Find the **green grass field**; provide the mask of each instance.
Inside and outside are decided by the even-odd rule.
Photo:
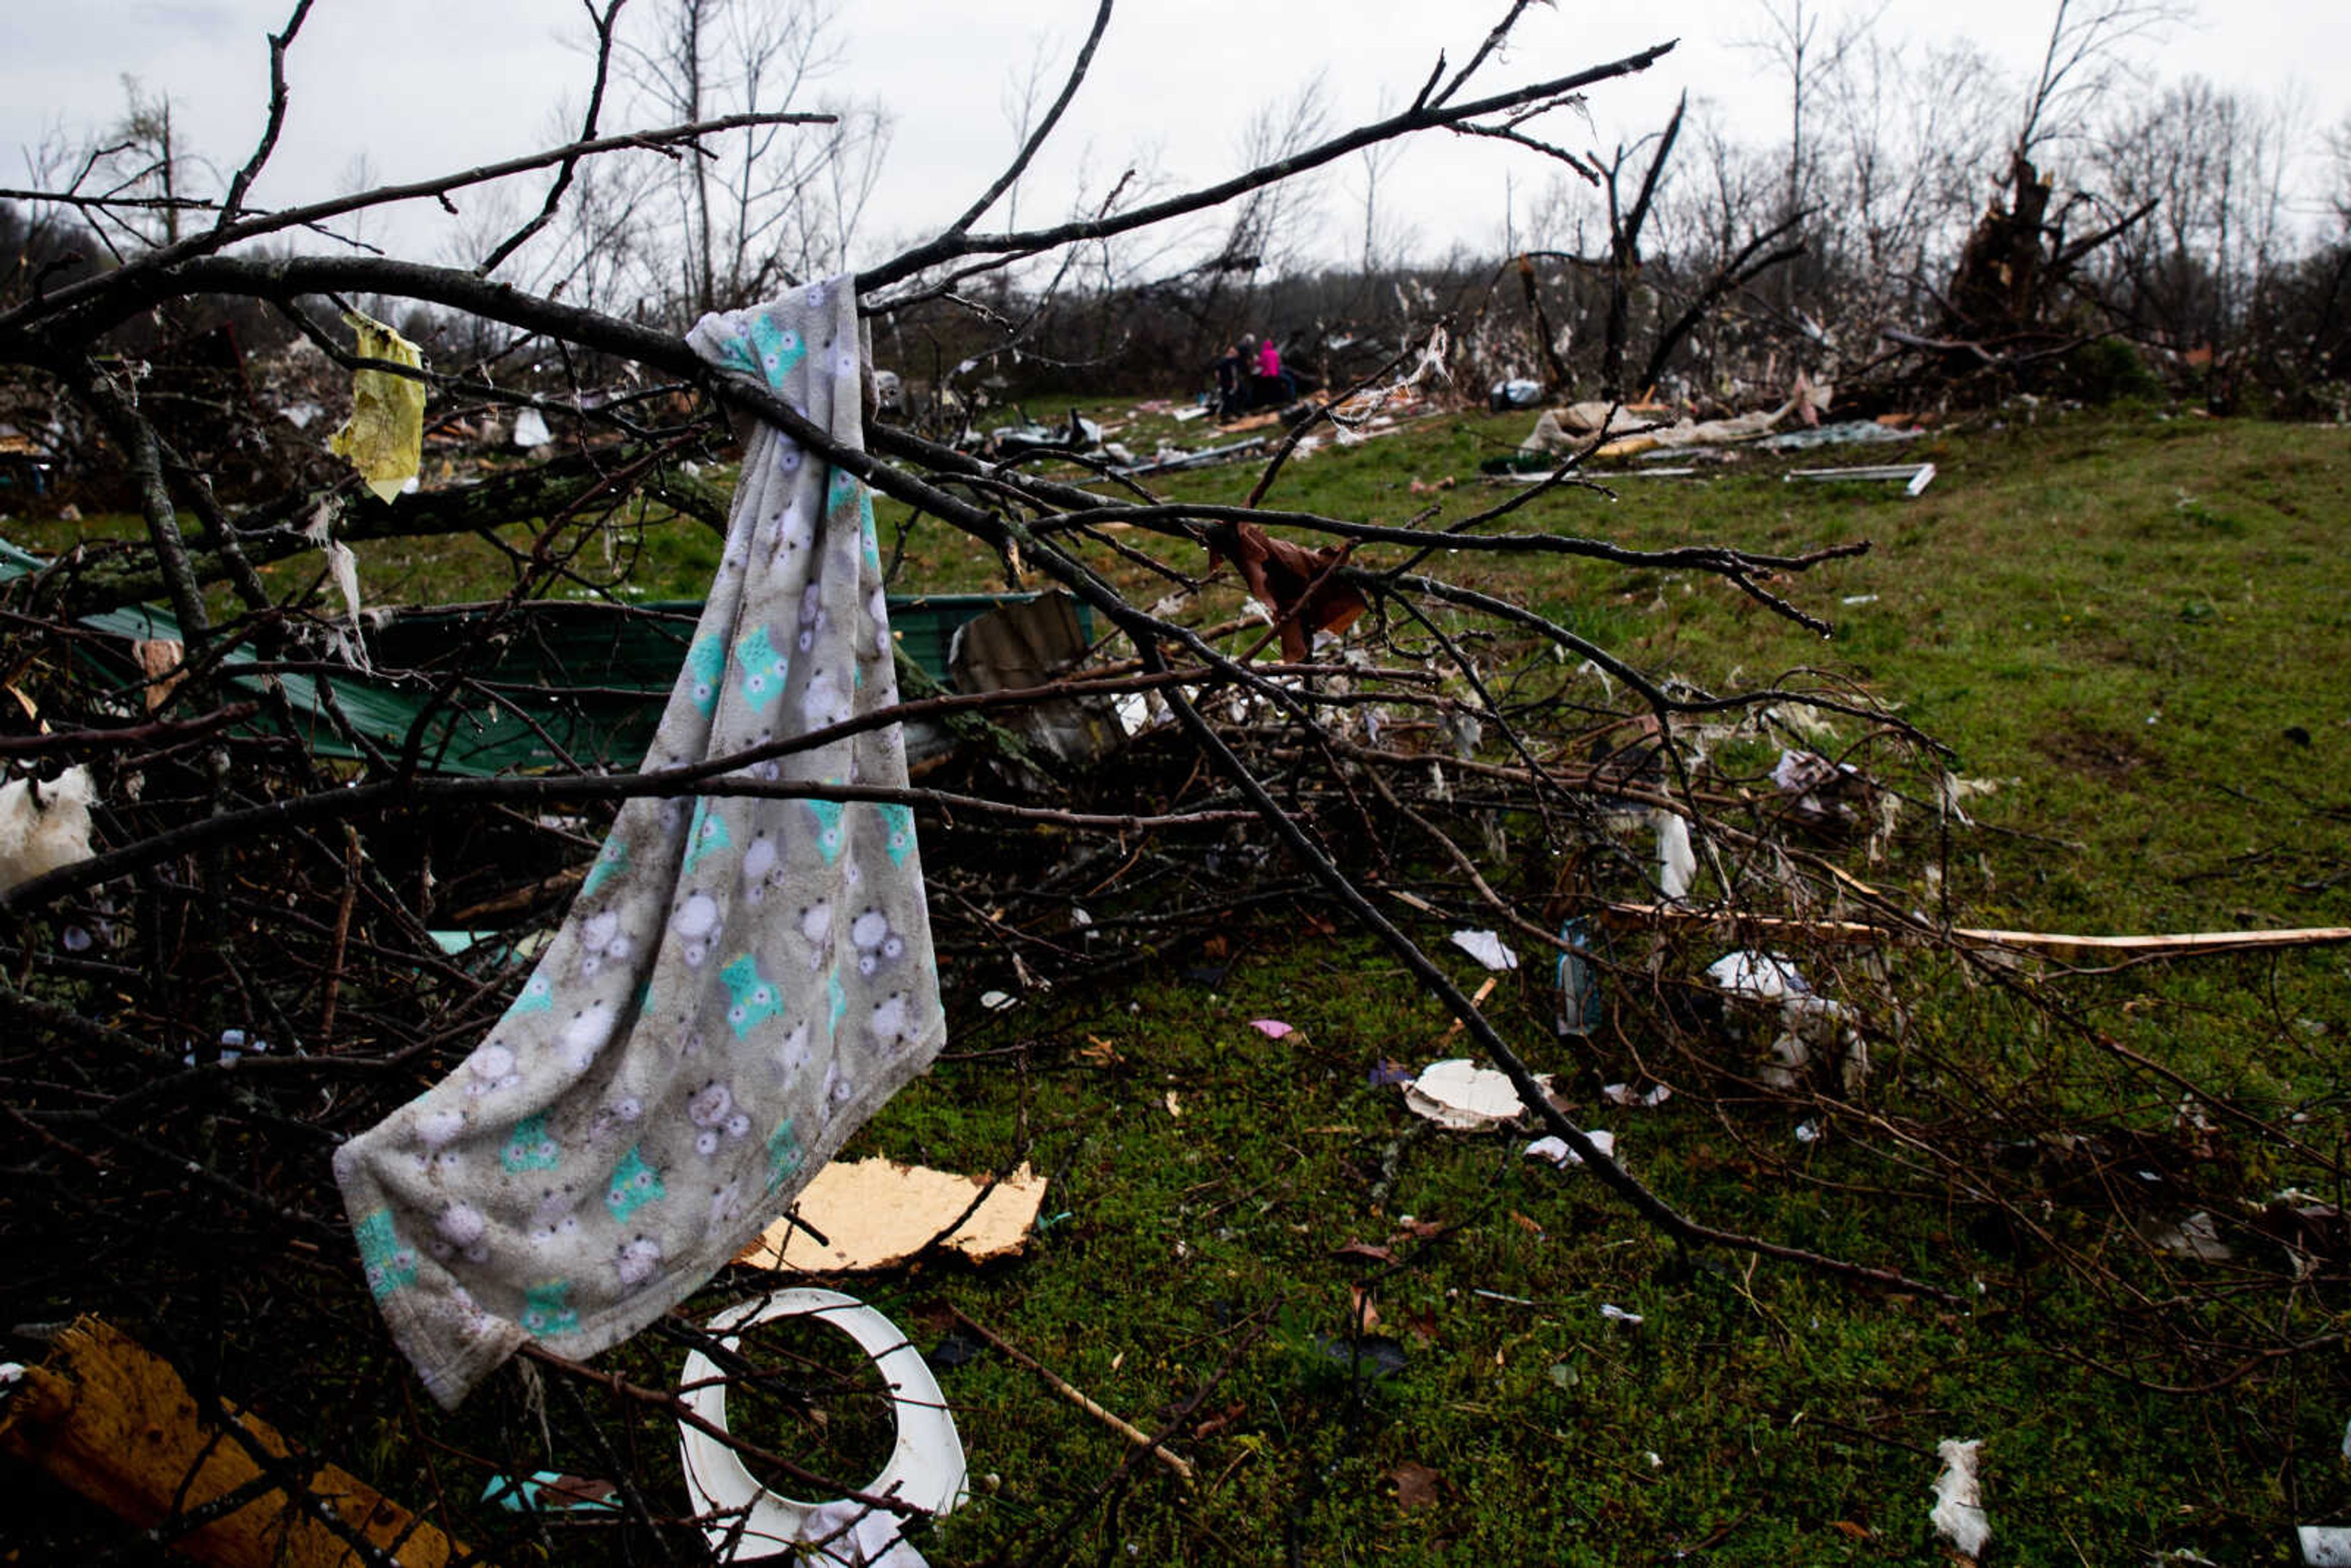
[[[934,1563],[1940,1563],[1928,1516],[1938,1439],[1981,1438],[1996,1563],[2284,1563],[2293,1523],[2351,1517],[2345,1234],[2339,1218],[2298,1285],[2286,1251],[2242,1241],[2226,1263],[2141,1260],[2128,1207],[2053,1183],[2037,1238],[1984,1223],[1954,1176],[1902,1168],[1902,1147],[1864,1117],[1816,1126],[1782,1103],[1717,1093],[1690,1057],[1658,1066],[1676,1097],[1649,1109],[1602,1104],[1589,1085],[1635,1072],[1636,1028],[1572,1057],[1552,1039],[1546,967],[1509,976],[1492,1005],[1538,1070],[1562,1071],[1587,1124],[1614,1131],[1628,1168],[1700,1218],[1909,1272],[1959,1291],[1960,1302],[1856,1290],[1786,1266],[1676,1249],[1581,1175],[1522,1158],[1523,1134],[1444,1134],[1409,1115],[1374,1065],[1449,1055],[1444,1014],[1364,941],[1275,915],[1228,931],[1211,978],[1187,966],[983,1011],[984,964],[949,970],[949,1052],[850,1149],[979,1172],[1026,1159],[1052,1178],[1044,1223],[1022,1259],[851,1282],[935,1354],[974,1472],[971,1503],[923,1538]],[[1823,643],[1714,580],[1595,564],[1447,560],[1459,579],[1522,599],[1646,671],[1719,689],[1812,668],[1854,682],[1953,748],[1952,773],[1991,783],[1938,891],[1916,841],[1869,875],[1974,925],[2094,934],[2351,925],[2351,432],[2116,412],[1995,423],[1802,463],[1934,461],[1933,486],[1785,484],[1774,461],[1538,498],[1518,525],[1650,547],[1707,540],[1782,551],[1866,538],[1870,552],[1771,586],[1836,624]],[[2047,982],[2072,1030],[1949,962],[1924,957],[1897,977],[1917,1003],[1908,1043],[1876,1069],[1908,1114],[1980,1117],[1986,1151],[2049,1128],[2000,1123],[2003,1106],[2175,1137],[2180,1091],[2103,1049],[2134,1051],[2342,1160],[2351,947],[2177,962]],[[1292,465],[1269,503],[1363,520],[1444,522],[1493,502],[1477,462],[1517,442],[1532,416],[1450,416]],[[2176,1177],[2235,1226],[2276,1190],[2325,1171],[2223,1123]],[[492,551],[449,543],[363,552],[362,576],[375,602],[477,597],[505,586]],[[646,599],[694,594],[716,552],[696,525],[659,519],[611,531],[612,581]],[[1186,1485],[1002,1355],[972,1346],[953,1312],[984,1322],[1190,1461]],[[933,519],[905,528],[900,592],[1001,586],[1002,564]],[[1257,474],[1244,465],[1168,484],[1181,498],[1238,503]],[[592,1437],[558,1409],[549,1463],[592,1469]],[[641,1340],[610,1360],[647,1382],[674,1379],[674,1354]],[[411,1460],[361,1445],[391,1490],[418,1490]],[[2240,1366],[2216,1346],[2287,1342],[2312,1347]],[[390,1396],[397,1366],[344,1392],[352,1409]],[[55,550],[73,531],[8,525],[16,543]],[[883,510],[885,559],[906,521]]]

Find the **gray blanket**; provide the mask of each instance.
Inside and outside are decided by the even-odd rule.
[[[501,1022],[452,1076],[337,1152],[335,1166],[371,1286],[397,1341],[438,1401],[452,1406],[528,1338],[576,1358],[622,1341],[706,1281],[776,1217],[849,1135],[937,1053],[944,1029],[912,814],[905,806],[789,797],[792,786],[904,785],[901,731],[894,726],[745,766],[704,794],[628,803],[559,932]],[[720,567],[648,758],[649,768],[738,754],[884,707],[897,700],[871,500],[864,486],[768,426],[750,432]],[[762,379],[846,446],[861,444],[862,371],[854,295],[842,278],[750,310],[705,318],[688,340],[712,363]],[[731,783],[773,791],[758,797],[725,793]]]

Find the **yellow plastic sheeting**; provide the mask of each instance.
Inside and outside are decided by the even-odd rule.
[[[422,381],[381,371],[361,369],[353,374],[353,410],[350,420],[329,438],[329,451],[353,463],[375,495],[388,505],[420,471],[425,387]],[[346,312],[345,320],[356,332],[358,356],[422,370],[423,361],[419,348],[390,327],[357,312]]]

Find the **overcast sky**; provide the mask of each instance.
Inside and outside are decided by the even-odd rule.
[[[1029,182],[1023,219],[1057,217],[1081,172],[1098,193],[1139,156],[1190,183],[1236,168],[1238,133],[1253,109],[1325,72],[1334,118],[1358,118],[1415,91],[1441,48],[1462,60],[1503,6],[1422,0],[1126,0],[1049,162]],[[341,191],[362,153],[378,181],[419,177],[549,145],[559,104],[585,97],[579,0],[318,0],[291,59],[292,105],[282,145],[256,198],[274,204]],[[984,186],[1010,153],[1007,88],[1038,53],[1066,63],[1093,13],[1089,0],[852,0],[835,24],[844,59],[826,91],[886,102],[896,120],[888,165],[864,226],[863,259],[944,221]],[[288,0],[0,0],[0,151],[102,125],[120,110],[124,73],[170,95],[189,144],[230,168],[241,162],[264,120],[267,32],[282,24]],[[1735,134],[1761,146],[1782,134],[1785,101],[1761,58],[1736,44],[1762,31],[1761,0],[1599,6],[1562,0],[1530,15],[1509,57],[1482,78],[1489,89],[1570,71],[1677,37],[1681,46],[1642,79],[1594,90],[1589,127],[1565,116],[1545,123],[1545,134],[1572,148],[1608,147],[1657,127],[1682,89],[1716,102]],[[2296,94],[2314,174],[2322,133],[2351,115],[2351,6],[2334,0],[2231,0],[2140,52],[2158,81],[2197,73],[2253,95]],[[1497,242],[1509,185],[1525,205],[1553,176],[1541,157],[1489,144],[1445,138],[1414,147],[1396,163],[1381,199],[1409,214],[1424,251]],[[1880,29],[1923,42],[1965,34],[2022,76],[2036,60],[2053,0],[1884,0]],[[1346,255],[1360,230],[1359,172],[1343,166],[1323,204],[1332,254]],[[441,241],[421,213],[399,243],[429,255]],[[23,183],[15,159],[0,184]]]

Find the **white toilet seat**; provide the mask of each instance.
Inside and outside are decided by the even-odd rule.
[[[809,1288],[778,1291],[724,1312],[707,1325],[709,1333],[734,1346],[750,1328],[777,1319],[812,1314],[848,1333],[872,1360],[888,1386],[896,1418],[896,1436],[890,1459],[879,1476],[861,1490],[870,1495],[893,1495],[933,1514],[947,1514],[967,1497],[967,1466],[960,1440],[935,1376],[916,1348],[878,1311],[838,1291]],[[803,1524],[820,1509],[837,1521],[841,1506],[790,1500],[758,1484],[731,1448],[705,1431],[681,1424],[682,1454],[686,1481],[697,1512],[720,1516],[703,1525],[706,1538],[726,1562],[739,1554],[768,1556],[804,1540]],[[683,1373],[684,1403],[697,1416],[723,1430],[726,1425],[726,1382],[709,1358],[697,1350],[687,1355]]]

